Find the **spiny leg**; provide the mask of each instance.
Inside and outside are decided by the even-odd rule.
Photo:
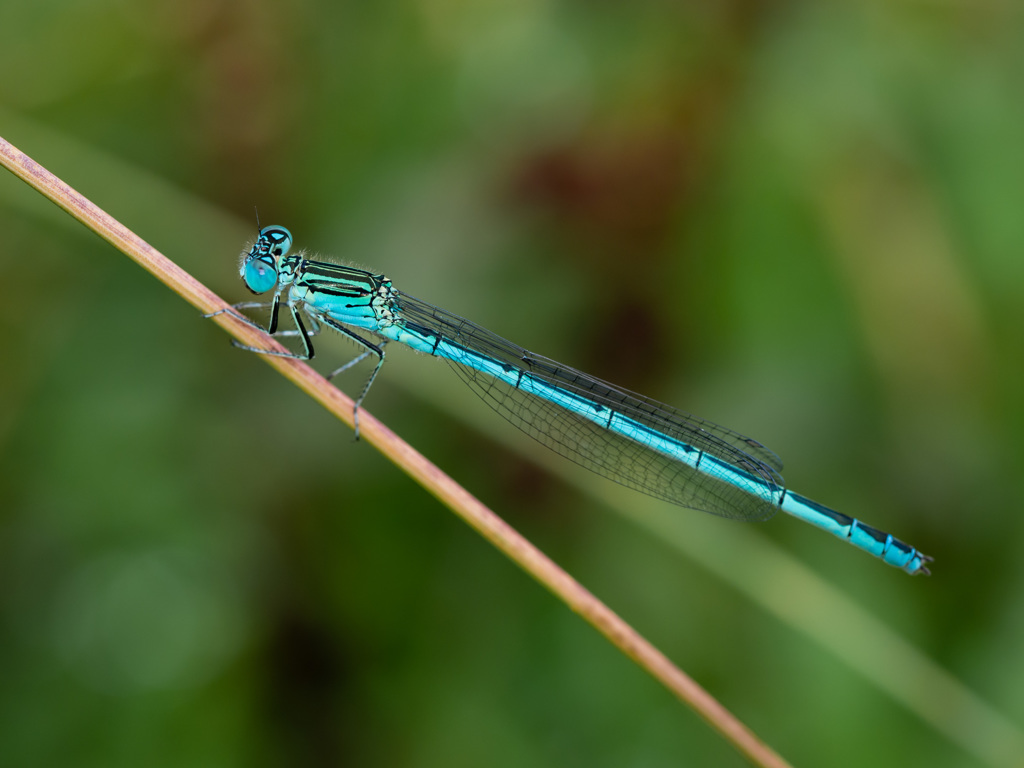
[[[354,409],[355,435],[357,441],[359,436],[358,415],[361,404],[367,395],[377,375],[383,364],[384,360],[386,340],[379,345],[376,351],[379,357],[376,365],[365,383],[362,391],[355,402]]]
[[[272,306],[272,302],[253,302],[241,302],[213,312],[203,314],[202,317],[206,319],[225,313],[229,313],[233,310],[237,310],[255,308],[264,308]]]
[[[315,353],[310,336],[318,334],[320,330],[320,326],[315,317],[304,304],[302,307],[311,321],[312,332],[308,331],[302,321],[301,316],[296,306],[289,302],[288,307],[296,327],[295,331],[278,331],[279,296],[275,296],[273,303],[248,302],[235,306],[248,308],[271,306],[271,321],[269,329],[265,329],[260,325],[246,316],[235,312],[237,317],[248,324],[272,336],[301,336],[304,347],[304,353],[279,352],[242,344],[232,339],[232,345],[240,349],[264,355],[282,357],[292,359],[309,360],[313,358]],[[224,312],[231,310],[221,310],[217,313]]]
[[[358,364],[372,354],[374,354],[374,350],[368,349],[326,376],[327,379],[330,380]],[[380,351],[382,351],[387,342],[386,339],[379,344]]]
[[[359,396],[354,402],[353,413],[355,440],[359,439],[359,409],[384,361],[384,347],[388,341],[384,340],[378,346],[363,338],[346,327],[325,316],[320,316],[320,320],[351,339],[364,348],[364,352],[327,376],[330,379],[346,370],[372,354],[377,355],[378,361],[374,369],[371,373]]]
[[[297,330],[278,331],[279,295],[275,295],[273,302],[244,302],[204,315],[207,319],[224,313],[230,313],[246,324],[272,336],[301,336],[305,349],[304,353],[279,352],[242,344],[232,339],[232,346],[259,354],[305,360],[313,359],[315,353],[310,336],[319,335],[322,321],[351,339],[366,350],[350,361],[326,376],[329,381],[374,353],[378,357],[378,361],[354,404],[353,411],[355,438],[359,438],[359,409],[384,361],[384,347],[388,341],[384,340],[377,346],[327,316],[314,312],[303,302],[301,308],[309,320],[309,331],[302,320],[298,307],[291,303],[287,304]],[[271,320],[269,330],[237,310],[267,307],[271,308]]]
[[[238,303],[211,313],[205,313],[202,318],[207,319],[227,313],[246,324],[272,336],[276,334],[277,329],[280,291],[278,292],[270,302],[251,301]],[[263,309],[270,308],[271,312],[270,328],[266,328],[240,311],[244,309]],[[233,341],[234,345],[250,351],[260,351],[239,344]],[[295,335],[295,332],[284,332],[280,335]]]
[[[322,328],[315,315],[310,311],[308,307],[303,304],[302,308],[306,315],[309,325],[305,332],[309,337],[320,335]],[[273,335],[276,337],[290,337],[302,335],[302,331],[297,328],[292,330],[277,330]]]
[[[205,320],[225,313],[230,314],[237,319],[266,333],[267,329],[238,310],[245,309],[272,307],[272,302],[243,302],[202,315]]]
[[[274,307],[274,302],[253,302],[239,303],[211,313],[204,314],[203,317],[208,319],[224,313],[230,313],[237,319],[265,333],[271,333],[260,324],[237,310],[248,309],[264,309]],[[306,315],[309,322],[309,328],[304,333],[309,336],[314,336],[320,334],[322,327],[308,308],[303,303],[302,308]],[[236,341],[232,340],[232,345],[243,350],[274,356],[284,356],[280,353],[271,352],[241,344]],[[288,330],[274,329],[273,337],[291,337],[303,335],[304,331],[298,329]],[[294,355],[295,359],[309,359],[302,355]]]

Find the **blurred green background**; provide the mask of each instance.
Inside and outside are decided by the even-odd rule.
[[[786,757],[804,766],[1024,765],[1024,480],[1024,301],[1024,25],[1016,2],[709,3],[408,0],[372,3],[89,0],[5,4],[0,33],[0,133],[231,301],[250,298],[237,277],[237,255],[260,221],[289,226],[299,246],[389,274],[398,286],[540,352],[758,438],[783,457],[792,488],[899,536],[936,557],[933,578],[912,578],[789,518],[746,526],[654,503],[570,470],[481,406],[442,363],[395,349],[366,406],[590,587]],[[0,320],[0,763],[6,766],[594,766],[745,765],[730,745],[380,456],[133,263],[6,173],[0,179],[5,291]],[[322,343],[321,371],[339,365],[354,349],[337,339]],[[359,389],[365,369],[340,382],[349,393]]]

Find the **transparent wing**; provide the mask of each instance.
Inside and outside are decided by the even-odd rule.
[[[778,510],[777,501],[782,491],[781,464],[777,456],[756,441],[643,396],[622,389],[520,347],[467,320],[396,290],[394,296],[401,322],[413,332],[430,337],[438,337],[498,362],[506,372],[520,371],[564,392],[619,414],[662,435],[713,457],[748,480],[748,491],[714,475],[715,462],[705,462],[703,472],[635,438],[630,438],[513,384],[446,358],[453,369],[488,405],[521,430],[559,454],[609,479],[672,503],[725,517],[746,520],[765,520]]]

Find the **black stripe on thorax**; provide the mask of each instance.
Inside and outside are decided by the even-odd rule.
[[[332,281],[358,283],[371,287],[379,287],[382,276],[375,276],[368,272],[356,268],[319,262],[307,261],[300,265],[300,271],[305,278],[311,276],[317,279],[322,279]]]

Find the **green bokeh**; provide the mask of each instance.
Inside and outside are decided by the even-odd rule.
[[[937,557],[932,579],[912,579],[789,519],[745,527],[679,510],[670,513],[726,553],[732,539],[787,554],[842,590],[1008,720],[1011,746],[1024,726],[1024,464],[1019,437],[1024,431],[1024,25],[1015,3],[712,4],[543,2],[64,2],[5,4],[0,63],[0,133],[231,301],[246,300],[235,260],[260,220],[289,226],[298,246],[388,273],[398,286],[548,355],[757,437],[784,457],[793,488],[894,533]],[[0,177],[5,292],[0,318],[0,761],[2,766],[257,765],[462,766],[744,765],[730,745],[426,494],[254,357],[231,349],[224,334],[128,260],[7,174]],[[596,592],[796,765],[1013,765],[993,737],[972,750],[855,672],[842,654],[820,644],[718,575],[509,448],[518,438],[437,361],[396,349],[366,405]],[[324,341],[321,371],[353,352],[342,340]],[[797,582],[784,594],[798,606],[814,591]],[[340,386],[358,390],[358,371]]]

